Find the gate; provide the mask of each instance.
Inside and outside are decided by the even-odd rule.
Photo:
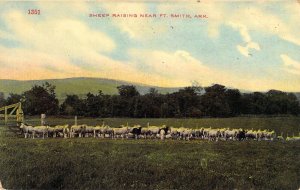
[[[20,101],[19,103],[13,104],[6,106],[0,108],[0,119],[4,118],[5,122],[5,125],[7,125],[8,121],[11,119],[16,119],[16,122],[19,123],[23,122],[24,120],[24,116],[22,108],[22,104]]]

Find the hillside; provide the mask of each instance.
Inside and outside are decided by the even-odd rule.
[[[65,98],[67,94],[76,94],[82,97],[89,92],[96,93],[100,90],[102,90],[104,94],[117,94],[117,86],[124,85],[133,85],[137,87],[138,91],[142,94],[147,93],[151,87],[156,88],[159,92],[164,94],[170,92],[170,93],[178,90],[178,88],[167,88],[152,86],[141,84],[123,81],[106,79],[100,78],[69,78],[65,79],[60,79],[38,80],[23,81],[13,80],[0,80],[0,92],[3,92],[6,96],[10,93],[16,93],[20,94],[25,91],[30,89],[34,85],[40,85],[46,82],[48,82],[56,86],[57,97],[61,100]]]
[[[0,79],[0,92],[3,92],[7,97],[9,93],[15,93],[20,94],[25,91],[30,89],[34,85],[41,85],[46,82],[48,82],[56,86],[56,93],[59,100],[63,100],[67,94],[76,94],[80,96],[80,97],[84,97],[88,92],[94,93],[98,93],[99,90],[102,90],[104,94],[117,94],[118,92],[116,87],[122,85],[134,85],[142,95],[148,92],[150,88],[155,87],[161,94],[171,93],[176,91],[180,88],[169,88],[153,86],[131,82],[125,81],[116,80],[100,78],[89,78],[81,77],[79,78],[53,79],[41,80],[30,80],[26,81],[12,80]],[[295,94],[300,101],[300,92],[295,92]],[[240,90],[241,92],[246,93],[250,93],[250,91]]]

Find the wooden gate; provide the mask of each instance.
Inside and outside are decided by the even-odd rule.
[[[6,106],[0,108],[0,119],[4,118],[5,122],[5,126],[7,124],[10,119],[16,119],[17,123],[20,123],[24,121],[24,116],[22,108],[22,103],[20,102],[18,103]]]

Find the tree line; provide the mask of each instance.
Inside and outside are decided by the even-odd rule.
[[[300,107],[299,102],[295,94],[275,90],[271,90],[265,93],[260,92],[246,93],[242,93],[237,89],[230,89],[220,84],[216,84],[207,87],[193,86],[180,89],[177,92],[164,94],[159,93],[155,88],[150,88],[148,93],[141,95],[134,85],[122,85],[117,87],[119,93],[115,95],[104,94],[100,89],[97,94],[87,93],[85,97],[81,98],[76,94],[68,95],[60,105],[55,93],[55,87],[47,82],[40,86],[36,85],[29,90],[21,94],[15,94],[11,93],[6,99],[3,93],[0,93],[0,106],[7,105],[18,102],[24,97],[23,109],[26,115],[38,115],[42,113],[49,115],[72,115],[94,117],[120,117],[151,118],[195,117],[230,117],[248,114],[255,115],[276,115],[280,114],[297,115],[300,113]]]

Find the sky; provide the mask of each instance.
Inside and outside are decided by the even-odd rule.
[[[286,91],[300,91],[300,2],[295,0],[275,1],[179,1],[138,1],[118,2],[96,1],[45,1],[41,2],[33,1],[0,1],[0,79],[31,80],[79,77],[92,77],[122,80],[164,87],[178,87],[196,84],[207,86],[218,83],[228,87],[254,91],[265,91],[271,89]],[[113,14],[136,14],[138,17],[112,17]],[[189,15],[190,17],[172,18],[171,14]],[[39,10],[40,14],[28,14],[28,10]],[[90,16],[90,14],[105,14],[110,16],[102,17]],[[141,17],[140,14],[156,15],[156,17]],[[206,15],[205,18],[196,18],[195,15]]]

